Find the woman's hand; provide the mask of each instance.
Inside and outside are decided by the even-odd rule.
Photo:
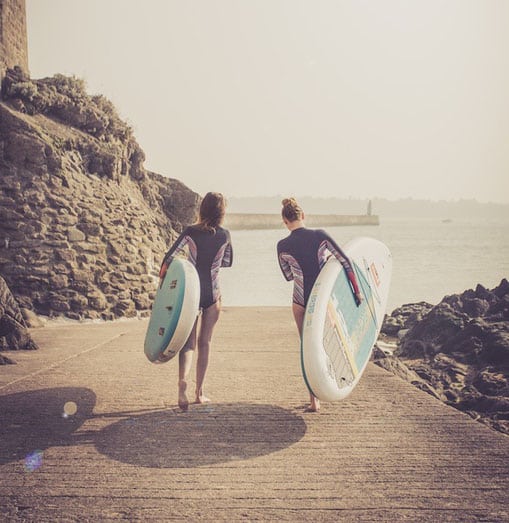
[[[168,265],[164,262],[161,266],[160,270],[159,275],[160,280],[163,280],[166,274],[168,267]]]

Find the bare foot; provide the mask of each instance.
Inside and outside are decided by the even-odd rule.
[[[211,401],[210,398],[209,398],[202,394],[197,394],[196,398],[194,403],[199,404],[209,403]]]
[[[317,397],[311,396],[310,401],[310,405],[307,407],[305,411],[308,412],[319,412],[320,410],[320,402]]]
[[[189,402],[186,393],[187,385],[186,381],[182,380],[180,382],[179,380],[178,402],[179,407],[184,411],[188,411]]]

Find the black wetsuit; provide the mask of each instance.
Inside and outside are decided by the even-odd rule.
[[[218,276],[220,267],[231,267],[233,259],[233,253],[229,231],[221,227],[217,228],[215,233],[198,228],[194,225],[186,228],[175,242],[166,255],[163,262],[163,266],[168,266],[175,255],[183,255],[196,267],[200,282],[200,308],[206,309],[219,300],[221,296],[219,287]]]
[[[348,258],[332,238],[323,229],[316,230],[302,227],[292,231],[289,236],[278,242],[277,250],[279,265],[287,281],[294,280],[293,302],[305,307],[318,274],[331,253],[338,259],[343,266],[350,283],[354,295],[358,295],[359,290],[354,271]]]

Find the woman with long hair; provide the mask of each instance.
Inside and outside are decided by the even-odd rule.
[[[342,265],[349,280],[355,302],[358,306],[361,302],[361,295],[354,271],[348,258],[332,238],[323,230],[307,229],[304,223],[305,213],[294,198],[287,198],[282,201],[282,215],[283,221],[290,232],[289,236],[279,241],[277,247],[278,260],[282,272],[287,281],[294,280],[292,311],[301,338],[305,310],[312,288],[321,269],[330,255],[334,255]],[[310,404],[307,410],[314,412],[320,411],[319,399],[310,393]]]
[[[174,256],[184,256],[194,265],[198,273],[200,282],[200,303],[201,317],[198,329],[198,318],[186,343],[179,353],[178,405],[184,411],[188,409],[189,402],[187,394],[187,378],[192,366],[193,352],[197,345],[198,351],[196,367],[196,380],[195,403],[203,403],[209,401],[203,391],[205,376],[208,365],[212,337],[214,328],[219,318],[221,307],[221,296],[218,279],[219,269],[223,267],[231,267],[233,259],[232,245],[229,231],[221,226],[224,220],[226,205],[226,201],[221,193],[209,192],[204,197],[200,204],[198,221],[193,225],[186,227],[165,256],[161,268],[160,277],[163,277]]]

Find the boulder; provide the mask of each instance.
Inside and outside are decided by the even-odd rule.
[[[0,276],[0,351],[11,350],[33,350],[38,348],[31,337],[19,306],[6,283],[4,279]],[[0,364],[9,363],[13,361],[3,355],[0,359]]]
[[[400,330],[408,330],[423,318],[433,307],[432,305],[426,302],[418,302],[420,303],[406,304],[394,310],[390,316],[386,316],[381,331],[382,333],[391,336],[397,336]]]

